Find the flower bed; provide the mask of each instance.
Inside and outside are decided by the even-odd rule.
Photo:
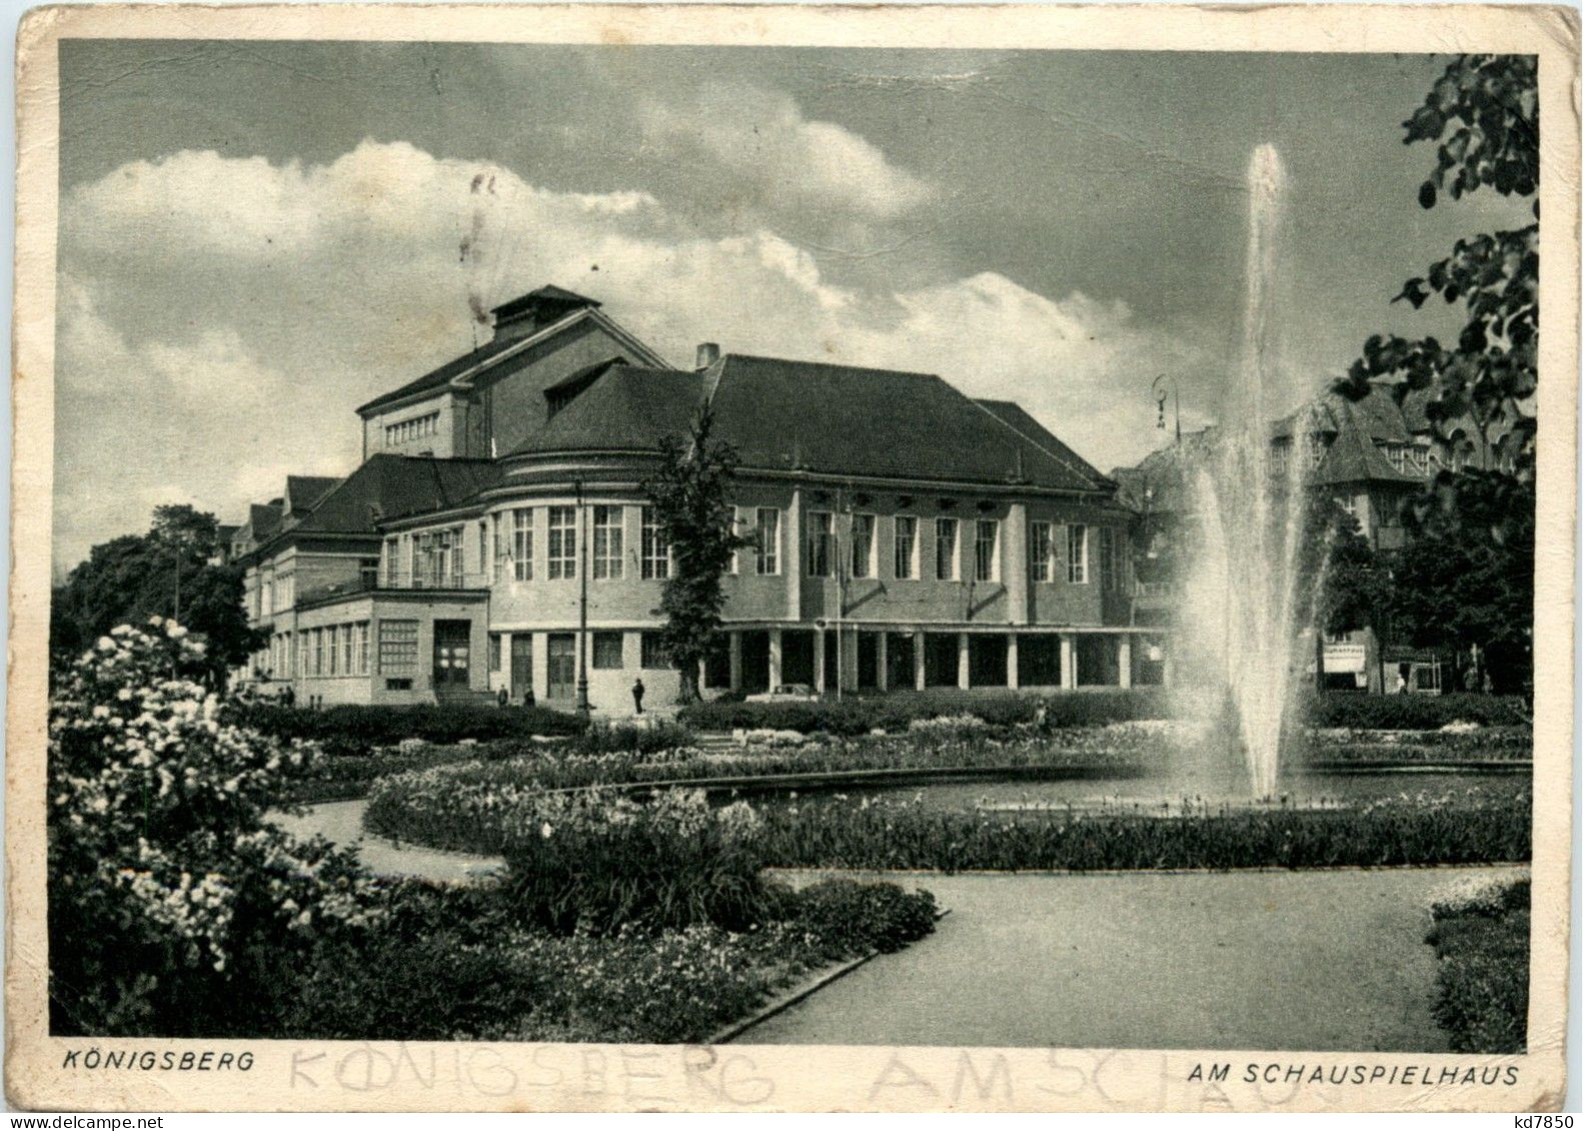
[[[604,936],[587,930],[566,936],[518,929],[510,902],[501,891],[453,890],[409,883],[393,895],[391,918],[374,945],[310,978],[286,1028],[294,1038],[341,1039],[698,1042],[761,1005],[772,992],[830,963],[908,945],[933,931],[936,906],[928,892],[904,893],[893,884],[862,884],[836,880],[778,894],[777,915],[735,933],[704,923],[653,934],[629,927]]]
[[[1167,818],[1139,815],[1127,810],[1006,814],[928,808],[915,801],[863,798],[763,808],[758,844],[770,865],[795,868],[825,867],[873,870],[1074,870],[1284,868],[1457,864],[1528,860],[1531,855],[1531,795],[1524,789],[1453,798],[1409,798],[1334,810],[1221,810],[1208,814]]]
[[[1525,1050],[1528,997],[1529,942],[1531,919],[1529,880],[1489,884],[1478,890],[1457,893],[1437,901],[1431,908],[1433,924],[1426,941],[1435,947],[1438,960],[1438,995],[1433,1014],[1449,1035],[1451,1051],[1461,1053],[1519,1053]]]

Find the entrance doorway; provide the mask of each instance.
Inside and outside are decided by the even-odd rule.
[[[769,634],[767,630],[748,630],[740,634],[740,656],[741,690],[747,694],[757,694],[769,690]]]
[[[510,694],[513,701],[522,702],[532,693],[533,636],[529,633],[516,633],[511,635],[510,656],[511,688]]]
[[[546,698],[555,701],[569,701],[575,698],[576,670],[576,636],[571,633],[554,633],[547,637],[547,685]]]
[[[437,620],[434,624],[434,644],[433,671],[434,685],[437,691],[464,690],[469,686],[471,621]]]

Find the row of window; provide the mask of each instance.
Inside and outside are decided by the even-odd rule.
[[[535,580],[535,509],[526,506],[493,516],[493,579]],[[410,574],[418,583],[439,586],[461,583],[463,572],[463,530],[462,526],[410,536]],[[735,530],[746,542],[732,557],[729,572],[739,574],[744,568],[743,554],[753,552],[755,572],[761,576],[781,574],[781,512],[777,507],[736,512]],[[590,508],[591,548],[590,576],[596,580],[623,579],[626,569],[625,506],[597,505]],[[577,578],[576,507],[551,505],[547,510],[546,578],[553,581]],[[813,577],[833,577],[840,557],[834,512],[812,510],[808,516],[807,574]],[[664,580],[671,574],[671,550],[652,506],[641,508],[638,572],[642,580]],[[877,515],[853,513],[845,568],[854,579],[879,577]],[[998,582],[1001,575],[1000,520],[972,520],[969,577],[976,582]],[[900,514],[890,519],[893,526],[891,576],[899,580],[922,579],[920,518]],[[960,581],[964,576],[962,519],[935,517],[933,580]],[[1060,574],[1054,523],[1039,521],[1030,523],[1030,563],[1034,582],[1054,582]],[[1083,585],[1090,582],[1089,527],[1083,524],[1066,525],[1065,581]],[[1101,575],[1107,588],[1121,588],[1124,534],[1113,528],[1100,528]],[[490,521],[479,523],[479,559],[484,560],[489,542]],[[386,543],[387,561],[400,559],[400,542],[392,537]]]
[[[354,675],[366,675],[369,671],[369,624],[366,620],[344,624],[301,630],[296,633],[295,648],[292,632],[274,634],[270,648],[271,672],[278,678]]]
[[[595,631],[590,634],[590,668],[597,670],[618,670],[624,667],[624,633],[619,631]],[[640,665],[643,670],[668,670],[672,666],[660,632],[655,631],[640,632]],[[488,653],[489,671],[499,673],[503,667],[504,634],[491,632],[488,639]],[[531,649],[525,653],[518,652],[513,662],[531,663]]]
[[[422,416],[387,425],[385,431],[387,445],[399,444],[437,434],[440,414],[436,411]]]

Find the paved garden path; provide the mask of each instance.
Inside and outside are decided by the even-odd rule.
[[[950,912],[935,935],[894,955],[881,956],[806,1000],[736,1038],[742,1044],[853,1044],[1441,1051],[1445,1038],[1431,1016],[1436,970],[1432,948],[1422,941],[1429,924],[1427,905],[1437,890],[1469,875],[1500,875],[1516,869],[1461,868],[1365,871],[963,876],[886,875],[908,887],[927,887]]]
[[[413,876],[431,880],[451,882],[473,880],[505,865],[502,859],[398,844],[364,832],[362,822],[367,800],[354,800],[313,805],[301,817],[274,813],[271,818],[277,825],[300,837],[322,835],[337,845],[356,849],[364,865],[376,874],[388,876]]]

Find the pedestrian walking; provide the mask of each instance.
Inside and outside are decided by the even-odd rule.
[[[645,692],[645,687],[640,677],[634,684],[632,688],[632,694],[635,707],[635,713],[640,716],[643,714],[643,700]]]

